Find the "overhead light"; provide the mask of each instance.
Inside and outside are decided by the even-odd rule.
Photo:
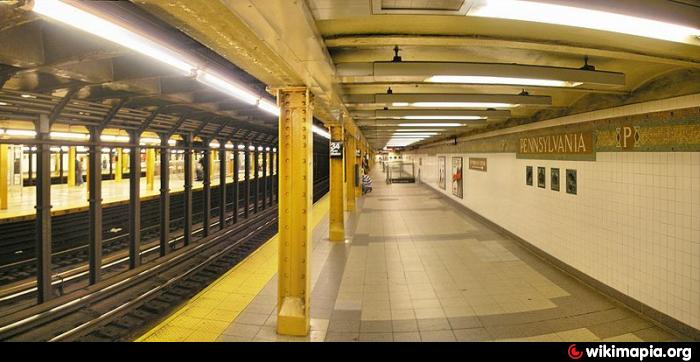
[[[258,104],[259,97],[250,91],[240,85],[216,75],[203,71],[198,71],[196,79],[202,83],[249,104],[254,105]]]
[[[89,140],[90,138],[91,137],[87,134],[76,133],[58,132],[50,132],[50,138],[55,139],[60,139],[81,140]]]
[[[397,136],[433,136],[439,134],[436,132],[417,132],[415,133],[411,132],[408,132],[404,133],[395,133],[392,135]]]
[[[241,150],[245,149],[245,145],[241,144],[240,144],[236,147],[240,150]]]
[[[209,143],[209,147],[212,148],[216,149],[220,148],[220,143],[217,141],[213,141]]]
[[[169,146],[175,146],[177,143],[177,141],[173,139],[169,139],[167,142]]]
[[[331,137],[329,133],[329,132],[322,128],[315,125],[312,125],[312,128],[313,132],[327,139],[330,139]]]
[[[511,108],[519,106],[519,104],[504,103],[482,102],[415,102],[413,103],[392,103],[392,106],[397,107],[409,107],[432,108]]]
[[[24,98],[35,99],[36,97],[36,96],[28,94],[21,94],[21,97]]]
[[[225,146],[226,149],[233,149],[234,147],[234,145],[230,143],[226,143]]]
[[[439,62],[375,62],[373,63],[341,63],[337,65],[337,73],[342,82],[350,83],[363,81],[367,81],[367,77],[376,82],[428,82],[451,83],[508,85],[529,86],[574,87],[584,84],[620,87],[625,85],[625,75],[621,73],[586,69],[531,65],[499,63]],[[393,98],[391,102],[419,102],[424,100],[398,99],[393,93],[386,98]],[[519,102],[503,102],[492,100],[460,100],[466,102],[494,102],[523,104]],[[425,100],[426,101],[457,101],[444,99]]]
[[[8,106],[9,104],[4,102],[0,102],[0,106]]]
[[[159,138],[153,138],[143,137],[139,139],[140,144],[160,144],[161,142]]]
[[[273,148],[273,152],[277,152],[277,149],[275,148]]]
[[[266,147],[265,150],[266,151],[270,152],[268,151],[270,151],[270,147]]]
[[[5,134],[9,136],[23,136],[34,137],[36,136],[36,132],[32,130],[17,130],[9,129],[5,131]]]
[[[247,148],[251,151],[254,151],[255,149],[256,148],[252,145],[251,145]]]
[[[545,23],[607,31],[676,42],[698,42],[694,37],[700,36],[700,29],[649,19],[603,11],[582,8],[529,1],[509,0],[484,0],[482,5],[472,7],[467,14],[471,16],[487,17]]]
[[[413,120],[481,120],[486,119],[486,117],[476,116],[470,116],[448,115],[439,115],[426,115],[404,116],[400,117],[400,119]]]
[[[263,147],[262,146],[258,146],[257,150],[259,151],[263,151]]]
[[[440,83],[478,84],[520,85],[525,86],[569,87],[575,87],[584,84],[581,82],[573,82],[548,79],[539,79],[519,78],[509,77],[487,76],[464,76],[442,75],[437,75],[426,78],[425,82]]]
[[[400,123],[399,126],[402,127],[433,127],[431,126],[440,127],[458,127],[465,126],[465,124],[459,123]]]
[[[101,135],[100,137],[101,141],[108,142],[129,142],[130,139],[129,136],[125,136],[107,135]]]
[[[192,64],[182,60],[182,55],[152,40],[105,19],[59,0],[34,0],[33,11],[45,16],[77,28],[145,55],[176,68],[184,74],[191,74],[196,67]]]
[[[257,106],[261,109],[266,111],[276,116],[280,116],[280,110],[278,106],[269,101],[261,98]]]

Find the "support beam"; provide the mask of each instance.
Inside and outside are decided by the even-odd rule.
[[[155,164],[155,148],[148,148],[146,151],[146,164],[147,168],[146,172],[147,190],[152,191],[154,190],[154,186]]]
[[[226,225],[226,204],[227,206],[226,193],[227,188],[226,185],[226,168],[227,164],[226,155],[227,155],[226,151],[225,144],[222,144],[219,150],[219,192],[219,229],[224,229]]]
[[[245,183],[244,186],[244,217],[247,219],[249,215],[250,191],[250,158],[251,152],[249,148],[250,145],[246,145],[246,147],[243,152],[244,156],[244,169],[245,167],[244,176]]]
[[[345,241],[343,186],[343,159],[342,155],[339,157],[330,156],[330,190],[329,241]],[[343,142],[343,127],[340,125],[330,125],[331,142]]]
[[[36,145],[37,161],[36,196],[36,232],[35,259],[37,263],[37,300],[39,304],[43,303],[53,298],[53,294],[51,282],[52,264],[51,266],[52,242],[51,191],[50,160],[50,144],[42,142]],[[38,121],[37,130],[37,140],[42,141],[49,140],[49,118],[45,115],[41,115]]]
[[[259,163],[259,159],[260,153],[257,148],[251,152],[253,159],[253,172],[255,181],[255,185],[253,189],[254,193],[253,198],[253,205],[254,213],[258,214],[259,206],[259,200],[260,182]]]
[[[193,162],[193,155],[192,148],[193,138],[191,132],[183,137],[186,149],[184,155],[184,213],[183,238],[185,246],[190,245],[192,233],[192,188],[193,174],[192,170]]]
[[[100,131],[94,127],[90,129],[91,144],[89,148],[89,179],[88,183],[89,187],[89,241],[88,245],[89,275],[89,285],[97,283],[101,278],[102,256],[102,198],[101,187],[102,183],[101,176],[101,158]]]
[[[202,166],[203,188],[203,199],[202,220],[203,236],[206,237],[210,235],[210,225],[211,203],[211,174],[210,170],[212,162],[211,158],[212,154],[208,148],[203,151]],[[203,139],[205,147],[209,144],[209,139]]]
[[[160,256],[165,256],[168,252],[169,249],[168,244],[170,240],[170,190],[169,186],[170,176],[169,164],[170,158],[170,151],[168,145],[168,139],[165,135],[161,137],[160,160],[160,244],[159,246]]]
[[[7,144],[0,144],[0,210],[8,210],[8,166],[9,156],[8,148],[9,148]]]
[[[281,158],[280,181],[279,190],[281,197],[279,204],[279,272],[277,333],[285,335],[304,336],[308,334],[310,323],[310,234],[310,220],[312,204],[312,151],[313,145],[312,122],[313,115],[312,96],[307,88],[286,88],[278,91],[277,99],[281,109],[279,120],[280,145],[278,151]]]
[[[355,162],[356,158],[355,156],[356,140],[352,135],[348,135],[345,144],[345,161],[346,177],[345,181],[346,187],[346,211],[351,212],[355,211],[355,200],[356,196],[355,189]]]
[[[266,208],[268,189],[267,184],[268,184],[267,180],[268,180],[267,168],[268,164],[267,159],[269,153],[264,148],[261,152],[262,156],[262,176],[261,180],[262,184],[262,202],[261,207],[264,211]]]
[[[269,185],[269,191],[268,206],[272,208],[274,196],[276,189],[274,181],[275,177],[275,153],[271,150],[269,153],[269,162],[270,166],[269,179],[268,181]]]
[[[233,222],[234,224],[238,222],[239,208],[239,174],[240,162],[239,158],[240,154],[239,150],[237,148],[238,144],[234,144],[233,159],[233,193]]]
[[[140,156],[141,148],[135,143],[130,149],[130,153],[129,157],[130,165],[129,173],[130,177],[129,210],[129,265],[130,269],[138,267],[141,261],[140,253],[141,249],[141,211],[140,190],[141,168]],[[138,132],[131,132],[130,138],[137,141],[140,135]]]
[[[76,184],[76,147],[74,146],[70,146],[69,148],[68,165],[68,177],[67,182],[68,186],[75,186]]]

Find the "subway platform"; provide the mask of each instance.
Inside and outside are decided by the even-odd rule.
[[[499,233],[428,187],[420,184],[383,184],[383,173],[374,169],[374,191],[358,199],[357,210],[347,215],[345,243],[328,241],[328,196],[317,203],[313,209],[311,325],[308,337],[281,336],[276,333],[277,275],[278,239],[273,238],[257,251],[141,337],[137,341],[501,341],[545,341],[610,342],[677,341],[686,339],[623,306],[541,259],[517,242]]]

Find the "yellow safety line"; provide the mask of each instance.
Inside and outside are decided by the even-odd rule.
[[[277,272],[278,262],[278,236],[276,235],[269,240],[245,259],[174,312],[161,323],[140,337],[135,341],[215,341],[222,333],[260,292]],[[316,227],[329,211],[330,203],[327,195],[314,205],[312,213],[312,228]]]

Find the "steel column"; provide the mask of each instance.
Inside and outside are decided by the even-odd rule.
[[[89,193],[89,245],[88,249],[89,255],[89,284],[96,284],[101,278],[102,254],[102,208],[101,185],[101,148],[99,143],[100,137],[100,133],[98,129],[94,127],[90,129],[91,144],[89,148],[89,179],[88,183]]]
[[[245,192],[244,197],[244,217],[247,219],[249,215],[250,190],[250,150],[248,145],[244,151],[244,165],[245,171],[244,175],[245,183],[244,188]]]
[[[355,138],[351,135],[348,134],[345,144],[345,151],[346,183],[346,211],[351,212],[355,210],[355,200],[356,196],[355,189],[355,149],[356,145]]]
[[[168,147],[168,136],[161,136],[160,159],[160,244],[159,246],[160,256],[165,256],[169,250],[170,232],[170,191],[169,187],[170,175],[169,165],[170,157],[170,151]]]
[[[117,148],[116,156],[117,160],[116,159],[115,179],[114,177],[115,182],[120,182],[122,181],[123,171],[123,152],[122,148]]]
[[[151,191],[154,190],[154,186],[155,164],[155,148],[147,148],[146,153],[146,165],[147,169],[146,172],[147,190]]]
[[[253,201],[254,205],[254,213],[258,213],[259,205],[259,186],[260,182],[259,163],[259,159],[260,153],[257,148],[252,152],[253,158],[254,156],[253,162],[253,166],[255,182]]]
[[[203,171],[202,169],[203,177],[203,203],[202,218],[203,236],[205,237],[209,236],[210,232],[211,194],[211,173],[210,171],[212,163],[211,157],[211,153],[207,148],[203,152]],[[205,147],[209,145],[209,140],[204,140]]]
[[[35,256],[37,264],[37,299],[39,304],[47,301],[53,297],[51,278],[52,267],[51,263],[52,247],[52,226],[51,207],[50,150],[50,145],[43,143],[36,145],[37,159],[36,212],[36,235]],[[37,140],[49,140],[49,120],[47,115],[41,115],[38,121],[37,130]]]
[[[268,184],[269,182],[269,198],[267,202],[271,208],[273,204],[273,200],[276,188],[274,186],[274,180],[275,168],[274,157],[275,157],[274,153],[271,148],[271,152],[270,150],[269,155],[270,170]]]
[[[226,197],[226,165],[227,165],[225,144],[221,144],[219,151],[219,165],[220,170],[219,175],[219,182],[220,186],[219,191],[219,200],[220,198],[219,207],[219,228],[224,230],[226,223],[226,206],[227,202]]]
[[[8,190],[8,168],[9,154],[8,150],[9,148],[7,144],[0,144],[0,210],[8,210],[8,199],[9,195]]]
[[[70,146],[69,148],[68,167],[68,177],[67,182],[68,186],[75,186],[76,184],[76,170],[75,166],[76,162],[76,147],[74,146]]]
[[[261,203],[262,211],[266,209],[267,200],[268,186],[267,188],[268,180],[267,168],[268,162],[267,163],[268,152],[263,148],[262,155],[262,189],[263,187],[262,196],[262,205]]]
[[[189,245],[191,240],[192,228],[192,181],[193,177],[192,166],[193,161],[192,146],[192,142],[193,138],[191,132],[184,137],[184,142],[186,147],[184,155],[184,212],[183,239],[185,245]]]
[[[279,127],[279,155],[281,159],[279,193],[281,197],[279,201],[279,267],[277,332],[280,334],[302,336],[308,335],[310,323],[310,237],[311,233],[310,225],[312,206],[312,153],[313,145],[312,122],[313,115],[312,96],[307,88],[286,88],[278,91],[277,99],[280,106]]]
[[[345,241],[344,224],[343,169],[343,158],[342,157],[330,157],[330,189],[329,240],[334,241]],[[331,125],[330,130],[332,142],[342,142],[343,138],[343,129],[342,125]]]
[[[233,153],[234,157],[233,162],[234,162],[233,183],[233,210],[234,208],[233,217],[233,222],[234,224],[238,222],[239,208],[239,175],[240,161],[239,159],[240,153],[237,149],[237,145],[234,145],[234,149]]]
[[[130,148],[130,154],[129,158],[130,164],[129,174],[130,178],[129,215],[129,267],[132,269],[138,267],[141,261],[140,253],[141,245],[141,209],[140,190],[141,168],[140,156],[141,148],[135,145]],[[136,132],[132,132],[130,136],[132,140],[138,140],[140,135]]]

